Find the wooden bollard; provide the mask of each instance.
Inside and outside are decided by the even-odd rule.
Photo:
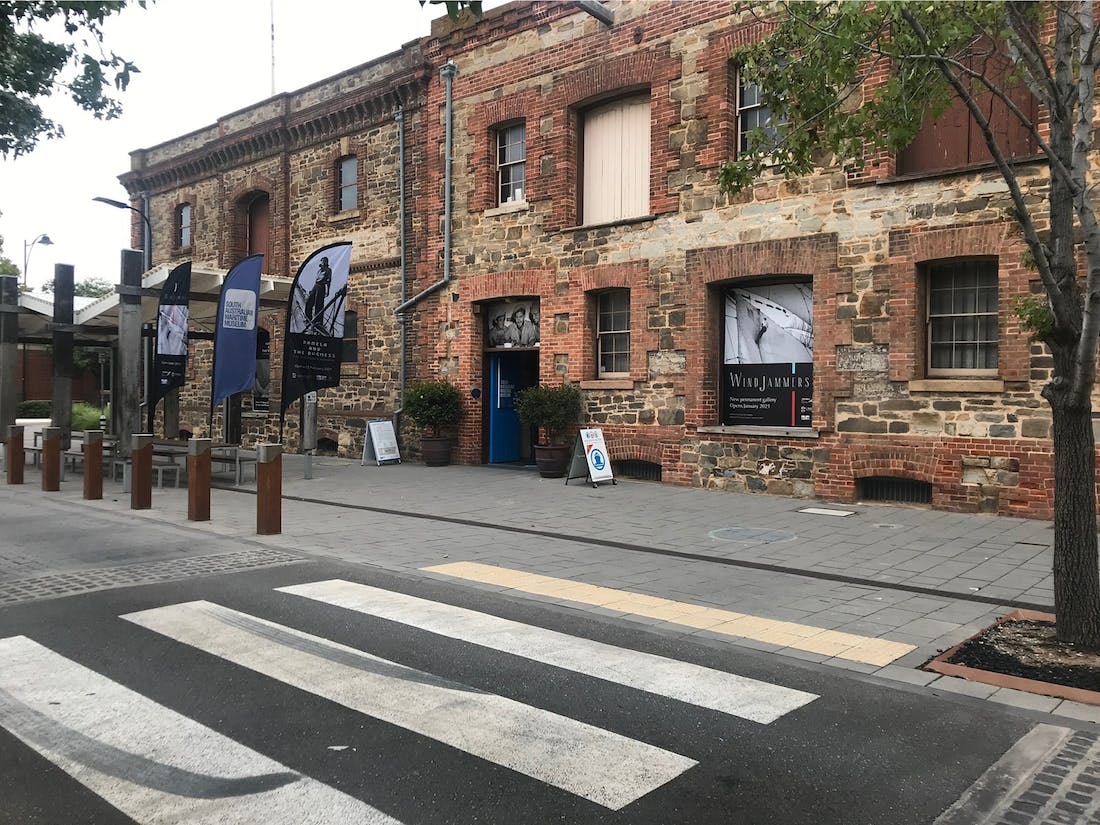
[[[281,533],[282,477],[281,457],[282,451],[281,443],[257,445],[257,535],[276,535]]]
[[[188,513],[187,517],[189,521],[210,521],[211,485],[211,452],[212,438],[191,438],[188,442]]]
[[[104,432],[100,430],[88,430],[84,432],[83,448],[83,498],[87,500],[100,500],[103,496],[103,442]]]
[[[43,431],[41,486],[42,491],[60,491],[61,454],[60,443],[61,429],[57,427],[45,427]]]
[[[152,472],[153,434],[133,434],[132,438],[131,455],[131,510],[137,510],[150,509],[152,501]]]
[[[6,471],[7,484],[24,484],[25,453],[24,448],[24,427],[20,425],[9,425],[5,449]]]

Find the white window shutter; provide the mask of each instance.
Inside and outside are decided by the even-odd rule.
[[[583,197],[581,218],[584,224],[595,224],[649,214],[650,118],[649,98],[630,98],[591,110],[585,115],[582,181]]]

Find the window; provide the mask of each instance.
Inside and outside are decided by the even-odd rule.
[[[341,356],[341,363],[358,363],[358,317],[356,312],[345,310]]]
[[[998,298],[997,263],[993,260],[971,260],[930,264],[927,275],[928,293],[927,327],[929,376],[958,375],[995,375],[998,367]]]
[[[957,97],[935,121],[927,120],[910,145],[899,153],[897,159],[897,174],[910,174],[948,170],[992,162],[992,157],[978,125],[963,102]],[[1006,158],[1026,157],[1038,153],[1034,136],[1009,109],[1005,102],[987,91],[975,95],[975,101],[989,122],[998,144]],[[1012,82],[1010,78],[1011,65],[1003,55],[982,56],[989,48],[979,43],[974,49],[976,55],[965,60],[967,65],[981,68],[993,84],[1005,90],[1008,97],[1030,121],[1035,122],[1038,113],[1036,100],[1023,82]]]
[[[650,101],[648,95],[620,100],[588,110],[583,116],[582,167],[581,181],[582,193],[582,221],[586,224],[595,224],[648,215],[650,188]]]
[[[192,206],[186,203],[179,206],[177,212],[177,231],[176,235],[177,247],[182,248],[191,247]]]
[[[358,165],[356,156],[346,156],[338,161],[338,211],[352,210],[357,208],[357,175]]]
[[[775,125],[780,122],[777,118],[774,123],[770,109],[764,105],[759,85],[739,78],[737,89],[737,122],[738,152],[748,152],[753,146],[752,140],[762,141],[766,144],[773,144],[779,136]],[[762,131],[754,133],[755,129]]]
[[[525,135],[525,124],[521,123],[499,128],[497,132],[497,168],[498,204],[502,205],[511,202],[521,202],[525,200],[525,168],[526,164]]]
[[[598,377],[625,377],[629,375],[630,367],[630,323],[629,290],[621,289],[602,293],[598,295],[597,342]]]

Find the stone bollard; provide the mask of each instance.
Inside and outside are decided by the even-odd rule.
[[[191,438],[188,442],[188,513],[187,517],[189,521],[210,521],[211,489],[211,452],[212,438]]]
[[[60,491],[61,451],[60,445],[61,429],[57,427],[45,427],[43,431],[41,486],[42,491]]]
[[[282,444],[275,443],[257,445],[257,535],[276,535],[281,533],[282,475],[281,458]]]
[[[6,448],[6,469],[7,485],[24,484],[25,453],[24,448],[24,427],[20,425],[8,425]]]
[[[152,500],[152,472],[153,434],[133,434],[131,444],[131,510],[137,510],[150,509]]]
[[[100,430],[88,430],[84,432],[83,451],[83,498],[87,500],[99,500],[103,498],[103,442],[104,432]]]

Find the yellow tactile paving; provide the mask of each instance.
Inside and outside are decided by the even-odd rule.
[[[913,645],[790,622],[765,618],[575,581],[472,562],[458,562],[422,568],[424,571],[500,586],[526,593],[555,597],[566,601],[611,609],[623,613],[659,619],[669,623],[777,645],[866,664],[884,666],[915,649]]]

